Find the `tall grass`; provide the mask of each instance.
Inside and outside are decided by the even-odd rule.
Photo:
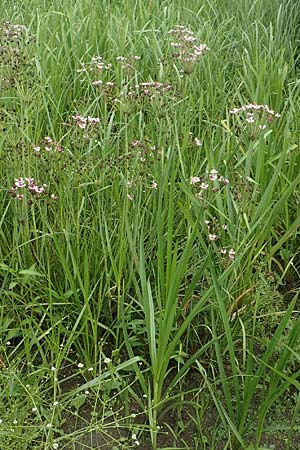
[[[286,433],[280,436],[289,448],[294,448],[299,404],[299,329],[298,308],[299,250],[299,127],[298,36],[300,9],[295,1],[207,1],[82,1],[55,0],[50,3],[37,0],[30,2],[1,2],[0,72],[1,84],[0,168],[2,177],[0,231],[1,331],[0,374],[2,389],[0,436],[3,448],[84,448],[84,436],[97,436],[104,448],[198,448],[253,449],[269,444],[268,416],[281,427],[280,405],[289,397],[292,406]],[[179,24],[190,28],[196,44],[205,43],[210,49],[187,63],[176,57],[176,33],[168,33]],[[26,25],[27,29],[19,31],[4,22]],[[251,104],[235,115],[232,110]],[[255,105],[269,105],[258,111]],[[204,420],[211,413],[213,421]]]

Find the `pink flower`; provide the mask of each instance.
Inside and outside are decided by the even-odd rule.
[[[248,113],[248,117],[246,119],[247,122],[250,123],[255,123],[256,120],[255,119],[253,115],[253,114]]]
[[[97,86],[101,85],[104,83],[100,80],[96,80],[92,82],[92,85]]]
[[[26,184],[24,178],[20,177],[20,178],[15,179],[15,187],[20,188],[25,188],[26,186]]]
[[[35,185],[31,185],[28,187],[30,191],[34,194],[40,194],[44,192],[45,190],[46,189],[42,186],[40,187]]]
[[[198,177],[192,177],[194,176],[190,177],[190,184],[192,185],[197,183],[200,182],[200,178]]]
[[[231,248],[228,253],[229,257],[230,260],[234,260],[235,256],[235,250],[232,248]]]
[[[72,118],[75,122],[78,127],[82,129],[84,129],[88,126],[87,125],[95,126],[94,125],[100,122],[100,118],[96,118],[89,116],[86,118],[77,114],[74,116],[72,116]]]
[[[218,173],[218,171],[214,169],[211,169],[209,176],[209,179],[213,181],[214,181],[218,179],[217,175]]]
[[[224,176],[220,176],[218,180],[219,182],[220,183],[225,185],[229,184],[229,180],[228,179],[223,177]]]
[[[202,146],[202,144],[198,138],[196,137],[193,142],[194,144],[194,145],[198,146]]]

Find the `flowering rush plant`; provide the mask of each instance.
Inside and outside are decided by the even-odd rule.
[[[228,112],[233,115],[238,116],[242,118],[244,125],[254,127],[260,130],[266,129],[268,124],[272,123],[275,118],[280,118],[281,116],[280,114],[269,108],[269,106],[260,104],[253,103],[249,103],[238,108],[234,108]]]
[[[9,190],[9,194],[14,198],[19,199],[17,200],[22,200],[26,198],[26,192],[30,197],[30,203],[32,203],[32,198],[35,197],[48,196],[48,189],[47,191],[48,186],[45,184],[39,186],[34,178],[28,177],[19,177],[14,180],[14,183]],[[56,200],[57,198],[56,194],[51,194],[50,197],[52,200]]]
[[[182,69],[183,73],[188,74],[192,72],[195,64],[200,58],[204,54],[210,50],[206,44],[198,42],[193,31],[186,27],[182,25],[176,25],[173,29],[169,30],[168,34],[172,35],[173,39],[170,44],[173,50],[172,57],[182,63]]]

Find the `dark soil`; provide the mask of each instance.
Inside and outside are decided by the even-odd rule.
[[[136,418],[129,420],[124,419],[121,405],[115,404],[114,410],[106,411],[106,417],[102,416],[103,412],[100,407],[101,399],[97,399],[90,394],[85,402],[78,410],[72,408],[64,413],[62,428],[65,438],[64,443],[60,445],[60,450],[86,450],[90,449],[113,450],[123,450],[133,448],[141,450],[151,450],[151,444],[146,425],[146,415],[139,411],[136,404],[129,409],[137,413]],[[229,428],[225,429],[221,422],[216,408],[206,399],[203,403],[203,411],[197,416],[195,408],[190,404],[183,406],[171,408],[161,416],[159,423],[161,428],[158,435],[158,445],[159,449],[214,450],[231,450],[231,446],[226,446],[230,432]],[[251,430],[247,439],[247,446],[253,444],[253,450],[263,449],[286,450],[289,431],[295,405],[295,399],[296,393],[291,392],[274,405],[266,418],[265,429],[259,447],[255,447],[255,429]],[[290,436],[290,450],[300,450],[300,420],[299,418]],[[66,391],[71,391],[84,381],[77,377],[62,383]],[[195,387],[198,379],[191,375],[189,381],[189,388]],[[259,407],[259,400],[253,407],[253,414]],[[135,444],[132,436],[135,432],[139,445]]]

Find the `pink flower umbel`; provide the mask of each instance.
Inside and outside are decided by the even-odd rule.
[[[200,177],[195,176],[191,176],[193,177],[190,177],[190,184],[192,185],[200,182],[201,181]]]
[[[241,116],[244,120],[245,125],[250,126],[252,130],[263,130],[267,128],[267,124],[273,122],[274,119],[282,117],[281,115],[273,110],[267,105],[258,104],[254,103],[248,103],[250,104],[243,105],[239,108],[234,108],[229,111],[231,115],[237,115]]]
[[[21,178],[16,178],[14,183],[9,190],[9,194],[14,198],[21,200],[27,198],[30,205],[33,201],[33,197],[41,198],[43,196],[48,196],[47,188],[48,188],[47,184],[37,185],[35,179],[31,177],[19,177]],[[50,198],[58,198],[53,193]]]
[[[24,188],[26,187],[26,183],[24,178],[20,177],[20,178],[15,179],[15,185],[13,185],[17,188]]]
[[[78,114],[74,115],[76,116],[72,116],[72,118],[75,123],[79,128],[83,129],[90,128],[94,128],[96,124],[100,123],[100,118],[88,116],[87,118],[82,116]]]
[[[172,57],[182,63],[183,70],[182,68],[183,73],[188,74],[192,72],[194,64],[198,61],[201,56],[209,50],[206,44],[198,42],[195,36],[193,31],[184,26],[180,25],[176,25],[173,29],[169,30],[168,34],[173,36],[174,40],[170,44],[174,51],[172,54]]]

